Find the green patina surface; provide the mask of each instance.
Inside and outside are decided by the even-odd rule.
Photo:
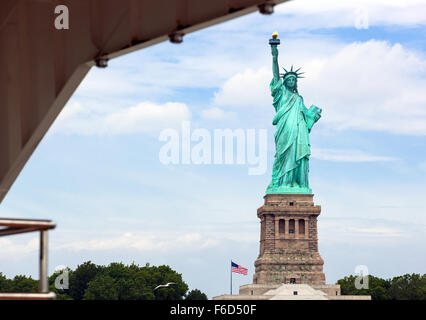
[[[277,193],[312,193],[308,182],[310,147],[309,134],[312,127],[321,116],[321,109],[312,105],[309,109],[304,105],[303,98],[298,92],[297,87],[297,79],[301,77],[297,70],[293,71],[293,66],[290,71],[285,70],[284,74],[279,74],[278,59],[278,48],[279,40],[275,38],[270,40],[273,59],[273,77],[270,84],[270,88],[273,99],[273,105],[276,111],[272,124],[276,126],[275,139],[276,151],[274,159],[271,184],[267,187],[266,194]]]

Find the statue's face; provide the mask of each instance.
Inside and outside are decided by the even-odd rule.
[[[296,85],[296,81],[297,81],[295,77],[289,77],[291,78],[287,78],[286,81],[286,86],[290,89],[294,89]]]

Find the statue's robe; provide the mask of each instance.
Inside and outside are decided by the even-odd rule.
[[[276,81],[274,77],[270,84],[271,94],[273,97],[273,105],[276,111],[276,114],[273,120],[273,125],[277,125],[275,135],[276,152],[274,161],[272,181],[268,189],[282,186],[291,187],[309,188],[308,178],[310,149],[309,133],[313,125],[320,117],[321,109],[313,106],[308,110],[303,102],[303,98],[297,93],[289,91],[282,82],[281,78]]]

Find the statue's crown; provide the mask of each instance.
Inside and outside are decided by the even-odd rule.
[[[280,72],[280,76],[284,79],[290,76],[293,76],[297,78],[304,78],[304,77],[299,75],[304,74],[304,72],[297,72],[302,68],[296,69],[298,70],[293,70],[293,64],[290,71],[288,71],[284,68],[283,68],[285,72],[286,73],[282,74]]]

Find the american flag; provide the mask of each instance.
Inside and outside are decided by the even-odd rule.
[[[241,266],[231,261],[231,266],[232,272],[239,273],[245,275],[247,275],[248,269]]]

